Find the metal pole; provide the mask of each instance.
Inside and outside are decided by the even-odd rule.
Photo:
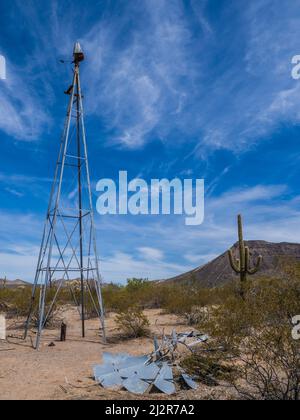
[[[80,113],[82,129],[83,141],[85,158],[87,179],[89,199],[90,212],[92,233],[92,237],[94,252],[96,268],[96,275],[97,277],[95,282],[98,299],[99,303],[100,311],[100,321],[102,328],[103,332],[103,336],[104,342],[106,342],[105,319],[104,311],[104,307],[101,288],[101,282],[99,266],[97,248],[97,244],[96,240],[95,231],[94,217],[92,196],[91,189],[91,185],[89,169],[87,148],[85,128],[84,121],[84,115],[81,90],[80,78],[78,74],[78,86],[80,102]]]
[[[81,149],[80,126],[80,110],[79,103],[80,99],[79,84],[79,66],[77,63],[75,67],[76,77],[76,94],[77,98],[76,105],[77,113],[76,117],[77,137],[77,142],[78,164],[78,188],[79,210],[79,227],[80,249],[80,270],[81,292],[81,310],[82,332],[82,337],[85,338],[85,295],[84,286],[83,263],[83,237],[82,214],[82,191],[81,168],[82,163],[81,160]]]

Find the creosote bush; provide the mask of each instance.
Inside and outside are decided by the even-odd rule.
[[[16,289],[4,288],[0,289],[0,312],[4,313],[8,319],[11,318],[19,318],[23,319],[27,317],[29,311],[32,291],[30,287],[21,287]],[[56,322],[57,311],[66,303],[69,302],[65,293],[63,290],[60,297],[55,304],[46,324],[46,327],[50,327],[55,326]],[[57,291],[55,286],[48,291],[45,309],[45,313],[47,314],[50,308],[51,303]],[[37,291],[32,314],[32,326],[36,326],[38,317],[38,291]]]
[[[234,293],[227,296],[222,304],[211,308],[208,320],[199,325],[212,337],[212,346],[218,350],[216,354],[220,361],[233,367],[237,367],[238,375],[230,378],[229,382],[238,392],[242,398],[251,399],[274,400],[299,400],[300,394],[300,343],[292,339],[292,317],[300,313],[300,280],[296,277],[285,279],[262,279],[251,282],[247,288],[244,300]]]
[[[222,357],[216,353],[207,353],[205,354],[195,353],[185,358],[181,363],[181,366],[190,374],[197,377],[198,380],[206,385],[211,386],[217,386],[219,383],[219,381],[224,381],[228,382],[230,380],[234,377],[236,378],[237,372],[236,368],[228,364],[224,363]]]
[[[150,324],[148,319],[143,312],[141,308],[134,306],[136,307],[131,307],[125,310],[118,313],[116,317],[116,323],[118,327],[127,338],[134,338],[143,337],[149,335],[149,328]]]

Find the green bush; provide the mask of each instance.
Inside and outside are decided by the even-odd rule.
[[[149,335],[149,328],[150,324],[148,318],[144,314],[141,308],[137,307],[131,307],[126,310],[121,312],[117,314],[116,319],[116,323],[118,327],[127,338],[134,338],[143,337]]]
[[[22,317],[28,315],[29,306],[31,298],[31,287],[26,287],[24,288],[12,289],[6,288],[0,289],[0,311],[2,307],[2,312],[5,312],[7,317]]]
[[[169,289],[165,286],[143,279],[128,279],[126,286],[116,285],[113,284],[107,285],[103,288],[103,296],[105,308],[107,312],[116,312],[124,310],[135,304],[144,309],[153,309],[162,308],[169,292]]]
[[[239,378],[232,378],[231,383],[238,391],[242,397],[249,399],[280,400],[298,400],[300,396],[300,343],[292,339],[292,317],[300,313],[300,281],[295,278],[286,280],[272,279],[263,279],[251,282],[248,286],[244,300],[241,300],[235,293],[227,295],[222,304],[211,308],[209,319],[200,325],[212,338],[211,344],[213,348],[221,349],[218,353],[218,357],[222,358],[224,362],[229,363],[232,367],[238,366]]]
[[[236,377],[236,368],[225,363],[220,356],[216,353],[208,353],[204,355],[195,353],[183,359],[181,365],[190,375],[198,377],[196,378],[206,385],[211,386],[217,386],[219,383],[219,381],[230,381],[232,377]]]
[[[21,318],[23,319],[27,317],[29,313],[32,293],[31,287],[21,287],[23,288],[12,289],[6,288],[0,289],[0,312],[4,312],[7,318]],[[55,325],[55,318],[60,307],[66,303],[66,296],[64,291],[62,290],[60,297],[54,304],[53,309],[47,321],[46,328]],[[32,310],[32,325],[37,326],[38,320],[39,287],[36,294]],[[50,309],[52,302],[57,290],[58,289],[54,286],[48,290],[45,306],[45,314],[47,314]]]

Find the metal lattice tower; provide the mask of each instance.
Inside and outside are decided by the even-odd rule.
[[[76,43],[74,49],[74,73],[72,85],[66,92],[70,97],[56,168],[47,214],[32,294],[31,305],[25,329],[25,338],[27,337],[33,313],[36,309],[37,296],[39,293],[38,314],[38,330],[36,344],[36,348],[39,348],[42,332],[54,308],[56,300],[62,288],[67,283],[73,294],[72,281],[77,278],[80,285],[80,314],[82,322],[82,336],[85,337],[85,307],[86,299],[89,298],[99,316],[105,342],[105,334],[104,311],[101,288],[101,280],[97,252],[90,178],[88,159],[80,78],[80,63],[85,59],[79,43]],[[56,286],[54,296],[49,304],[49,292],[54,282]]]

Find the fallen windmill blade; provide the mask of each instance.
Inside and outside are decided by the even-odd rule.
[[[183,344],[188,347],[186,343],[187,339],[191,338],[199,344],[207,341],[208,337],[200,334],[190,333],[177,334],[174,330],[172,336],[168,338],[164,336],[160,345],[156,337],[154,339],[154,352],[149,355],[139,356],[134,356],[124,353],[119,354],[103,353],[103,364],[94,367],[94,379],[103,387],[109,389],[119,389],[123,388],[132,393],[143,395],[153,387],[159,391],[168,395],[172,395],[176,393],[176,383],[183,383],[190,389],[197,389],[198,385],[190,375],[174,363],[174,353],[177,348],[178,344]],[[175,367],[179,374],[177,378],[174,372]]]

